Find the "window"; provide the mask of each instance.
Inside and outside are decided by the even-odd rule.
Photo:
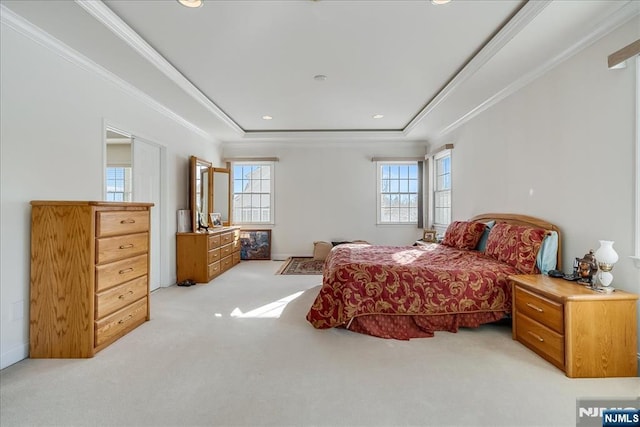
[[[378,224],[418,224],[419,181],[420,183],[417,161],[378,162]]]
[[[433,197],[433,226],[445,228],[451,221],[451,150],[444,150],[434,156]]]
[[[234,223],[241,224],[274,224],[274,219],[273,192],[274,184],[273,176],[274,162],[233,162],[233,217]]]
[[[131,167],[106,167],[106,201],[119,201],[130,202],[132,199],[131,180]]]

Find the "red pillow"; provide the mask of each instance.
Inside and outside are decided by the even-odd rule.
[[[504,262],[516,268],[520,271],[526,274],[535,274],[540,272],[536,264],[536,258],[546,233],[544,229],[502,223],[498,223],[492,229],[488,236],[485,253],[499,261]]]
[[[464,221],[453,221],[448,227],[442,242],[443,245],[454,247],[460,249],[472,250],[475,249],[486,227],[485,223]]]

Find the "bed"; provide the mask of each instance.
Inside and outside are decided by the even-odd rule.
[[[511,311],[511,290],[507,276],[515,274],[532,274],[560,268],[561,250],[560,231],[555,225],[534,217],[515,214],[482,214],[465,221],[454,221],[448,226],[442,242],[417,246],[380,246],[364,244],[346,244],[333,247],[324,264],[322,286],[306,317],[315,328],[324,329],[337,327],[378,337],[407,340],[413,338],[432,337],[436,331],[456,332],[460,327],[476,327],[508,317]]]

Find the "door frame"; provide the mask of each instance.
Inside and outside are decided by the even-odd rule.
[[[167,167],[167,146],[153,140],[129,131],[109,120],[103,119],[102,144],[103,148],[102,183],[102,200],[106,199],[106,187],[107,147],[107,129],[123,135],[131,139],[133,144],[133,139],[158,147],[160,154],[160,168],[159,173],[160,189],[159,196],[160,200],[158,204],[152,208],[158,210],[159,224],[159,232],[157,250],[158,254],[156,259],[160,261],[167,258],[168,255],[165,243],[168,239],[167,226],[166,204],[168,199],[167,194],[167,175],[166,171]],[[172,284],[169,278],[169,269],[167,263],[159,262],[159,276],[158,278],[159,288],[170,286]],[[133,167],[133,152],[132,154],[132,169]]]

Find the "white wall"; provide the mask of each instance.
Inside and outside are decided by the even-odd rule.
[[[40,199],[63,200],[101,200],[103,196],[104,132],[105,123],[110,123],[125,131],[166,147],[165,184],[163,191],[166,225],[163,242],[167,256],[162,266],[161,283],[166,286],[175,283],[175,251],[176,209],[188,208],[188,159],[191,154],[216,162],[220,161],[220,145],[215,141],[206,139],[156,111],[112,82],[80,67],[3,24],[1,29],[0,94],[1,207],[0,212],[1,237],[0,310],[1,316],[0,369],[28,356],[28,332],[30,233],[30,200]]]
[[[327,141],[323,142],[301,141],[297,143],[262,142],[258,143],[224,144],[224,157],[278,157],[279,161],[275,165],[275,224],[272,228],[272,257],[279,260],[288,256],[303,256],[312,254],[314,241],[344,239],[350,240],[361,239],[376,244],[409,245],[421,236],[422,230],[410,225],[376,226],[376,164],[371,161],[372,157],[397,157],[414,156],[424,158],[426,143],[352,142]]]
[[[640,294],[640,272],[628,257],[634,255],[634,143],[637,114],[635,110],[635,61],[628,61],[627,69],[607,70],[607,56],[640,37],[640,18],[636,18],[613,33],[569,59],[556,68],[459,129],[445,140],[456,144],[453,153],[453,219],[464,219],[478,213],[490,211],[522,213],[544,218],[558,225],[563,233],[564,271],[571,271],[572,259],[600,246],[598,239],[612,240],[620,258],[613,271],[615,287]]]

